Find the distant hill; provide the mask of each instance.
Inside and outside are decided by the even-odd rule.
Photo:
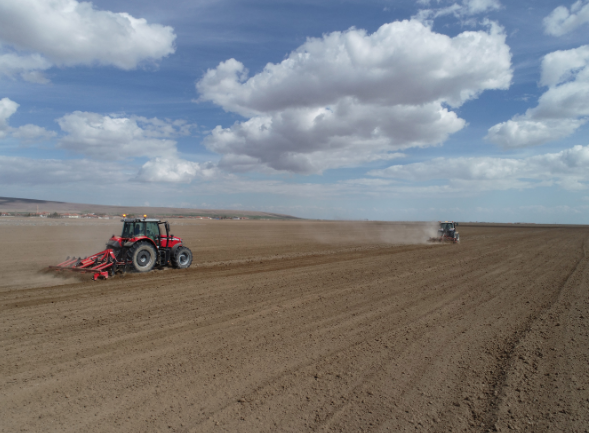
[[[29,212],[36,213],[38,208],[38,212],[79,213],[92,213],[114,215],[119,215],[123,213],[130,214],[141,215],[146,214],[151,216],[158,215],[164,216],[169,215],[187,216],[191,215],[214,216],[244,216],[258,218],[287,219],[299,219],[292,216],[280,214],[243,210],[203,209],[173,208],[140,206],[140,207],[87,204],[52,201],[33,199],[4,197],[0,197],[0,212]]]

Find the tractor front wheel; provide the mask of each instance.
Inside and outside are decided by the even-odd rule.
[[[189,267],[192,262],[192,255],[191,250],[183,246],[178,248],[172,256],[172,264],[174,268],[184,269]]]
[[[150,244],[146,242],[134,244],[129,251],[129,256],[132,261],[134,269],[138,272],[147,272],[152,270],[155,265],[156,261],[156,251],[154,247]]]

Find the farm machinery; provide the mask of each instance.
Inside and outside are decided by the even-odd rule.
[[[437,234],[437,236],[429,238],[429,242],[450,242],[457,243],[460,241],[459,234],[457,230],[458,223],[453,221],[445,221],[439,223],[439,228]]]
[[[168,222],[155,219],[141,218],[128,218],[123,214],[123,228],[121,236],[112,235],[106,245],[106,249],[93,255],[83,258],[69,257],[63,262],[55,266],[50,266],[47,270],[60,271],[70,271],[82,273],[93,273],[93,280],[104,279],[114,276],[117,272],[124,273],[128,271],[133,271],[142,273],[151,271],[155,266],[161,267],[168,266],[181,269],[188,268],[192,262],[192,253],[190,249],[184,246],[181,239],[170,234],[170,226]]]

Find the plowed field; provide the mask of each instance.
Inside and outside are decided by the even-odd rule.
[[[67,254],[86,255],[101,250],[111,233],[120,232],[120,222],[63,222],[8,219],[0,221],[0,355],[0,431],[121,432],[410,431],[588,431],[589,420],[589,227],[460,226],[461,244],[424,244],[430,227],[403,224],[257,221],[172,221],[173,231],[194,251],[194,264],[189,270],[162,270],[94,282],[88,277],[67,279],[36,273],[42,267],[60,262]]]

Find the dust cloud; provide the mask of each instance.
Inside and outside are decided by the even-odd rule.
[[[301,226],[304,234],[321,243],[328,244],[342,244],[359,243],[400,245],[411,244],[421,244],[426,243],[428,239],[436,234],[437,230],[437,223],[433,222],[379,222],[348,221],[344,222],[326,222]]]
[[[112,234],[120,232],[120,222],[116,220],[89,220],[69,221],[35,218],[8,218],[0,220],[0,235],[6,244],[17,245],[17,248],[7,248],[0,250],[0,261],[2,265],[0,269],[0,291],[27,288],[62,285],[78,281],[78,276],[60,273],[52,274],[39,273],[48,266],[58,264],[66,260],[68,256],[84,257],[104,250],[108,239]]]
[[[193,251],[194,266],[269,260],[312,254],[327,254],[349,248],[365,248],[396,245],[423,244],[436,233],[437,224],[432,222],[307,221],[212,221],[208,220],[170,219],[173,234],[184,239],[184,243]],[[39,275],[39,271],[51,265],[56,265],[71,257],[84,257],[103,251],[110,236],[121,232],[121,223],[118,219],[108,220],[51,220],[35,218],[0,219],[0,234],[6,244],[18,245],[18,248],[0,250],[0,291],[67,284],[69,279],[82,278],[62,273],[51,275]]]

